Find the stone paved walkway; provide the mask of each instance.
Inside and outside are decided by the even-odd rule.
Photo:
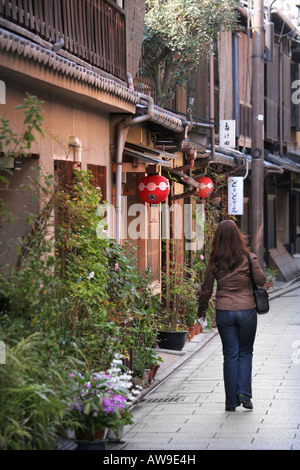
[[[300,287],[270,300],[271,308],[268,314],[259,316],[253,363],[253,398],[254,410],[250,411],[240,407],[234,412],[226,412],[224,402],[223,365],[222,349],[220,339],[217,335],[149,394],[133,409],[134,425],[125,429],[123,450],[130,450],[300,450]]]

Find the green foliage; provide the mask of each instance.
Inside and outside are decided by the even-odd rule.
[[[1,272],[0,307],[0,337],[6,348],[6,363],[0,366],[0,449],[47,449],[56,447],[59,432],[64,433],[64,425],[70,423],[65,401],[69,391],[67,370],[70,363],[69,358],[61,353],[58,338],[61,321],[67,300],[62,296],[57,260],[54,255],[53,242],[51,238],[52,214],[55,198],[55,193],[52,176],[42,175],[39,168],[36,177],[32,179],[24,190],[30,191],[31,197],[40,200],[42,209],[39,214],[27,213],[27,223],[31,229],[28,236],[15,241],[19,260],[16,266],[7,266],[5,273]],[[19,137],[11,128],[9,121],[1,119],[0,132],[0,149],[4,156],[0,163],[1,181],[8,182],[4,175],[7,171],[7,159],[21,155],[26,156],[35,140],[35,133],[43,134],[41,126],[42,122],[41,102],[35,97],[27,94],[23,105],[16,107],[24,112],[24,130]],[[4,202],[1,202],[1,220],[14,219],[13,214],[8,213]]]
[[[200,58],[208,55],[211,51],[211,42],[215,44],[220,29],[230,29],[234,27],[236,19],[236,8],[238,4],[237,0],[146,0],[145,31],[143,44],[145,49],[146,67],[144,74],[154,80],[157,89],[158,99],[158,104],[162,105],[174,92],[176,88],[186,82],[190,73],[197,68]]]
[[[107,261],[104,250],[107,246],[107,241],[97,237],[96,228],[100,218],[96,213],[101,197],[101,192],[90,184],[91,173],[74,169],[74,183],[70,192],[60,191],[58,195],[58,204],[61,209],[58,219],[60,220],[59,229],[56,233],[57,246],[62,256],[62,272],[63,286],[67,294],[72,312],[73,329],[77,329],[77,321],[96,315],[105,318],[105,313],[101,306],[106,295],[105,286],[107,275]]]
[[[50,223],[54,195],[52,176],[43,176],[39,169],[35,179],[31,180],[29,188],[33,197],[38,197],[41,186],[47,194],[48,199],[39,214],[28,213],[27,221],[32,230],[26,238],[16,240],[16,247],[18,255],[18,261],[17,266],[7,266],[7,273],[1,274],[0,307],[0,314],[2,330],[0,334],[5,332],[7,342],[10,338],[17,341],[35,332],[48,330],[49,334],[43,347],[47,348],[54,338],[54,333],[59,325],[60,313],[63,312],[66,300],[61,294],[59,275],[58,269],[59,265],[53,251],[53,242],[48,232]]]
[[[158,309],[153,306],[159,303],[155,299],[150,308],[150,306],[133,310],[133,319],[132,326],[128,330],[131,336],[131,342],[133,365],[133,376],[142,378],[145,370],[156,365],[160,359],[153,348],[155,344],[157,335],[157,319]]]
[[[276,277],[276,269],[271,267],[267,267],[266,263],[265,265],[264,263],[264,272],[267,278],[267,281],[271,283],[273,283],[275,281]]]
[[[72,391],[73,389],[73,399],[69,405],[70,412],[79,423],[86,438],[94,441],[97,431],[111,428],[116,434],[118,431],[118,426],[123,424],[132,424],[132,417],[128,409],[128,398],[130,393],[127,387],[129,377],[125,380],[113,381],[114,377],[105,373],[91,372],[86,372],[84,375],[76,371],[70,375],[73,379]]]
[[[184,322],[187,327],[190,327],[195,325],[197,320],[198,302],[196,295],[196,287],[194,287],[193,292],[192,298],[187,299],[186,305]]]
[[[0,365],[0,450],[36,450],[55,449],[59,438],[69,426],[76,427],[77,423],[66,410],[66,399],[69,395],[70,383],[66,370],[71,364],[70,360],[62,356],[59,362],[55,362],[48,356],[41,354],[41,345],[45,338],[44,334],[34,334],[22,340],[15,345],[6,349],[6,364]]]
[[[117,244],[114,240],[109,240],[109,245],[106,249],[106,253],[108,261],[107,268],[107,273],[108,277],[106,287],[109,305],[109,318],[119,324],[123,324],[131,318],[131,312],[135,305],[135,303],[140,301],[142,293],[139,288],[140,276],[139,270],[137,269],[136,250],[128,243],[121,246]]]
[[[59,228],[56,232],[57,249],[60,255],[61,263],[61,281],[64,294],[68,301],[66,320],[64,350],[69,351],[68,337],[71,331],[76,340],[77,350],[84,355],[87,365],[91,368],[107,369],[115,352],[120,350],[123,334],[120,324],[110,312],[118,302],[116,292],[120,293],[120,281],[115,293],[112,286],[118,279],[112,266],[116,257],[118,257],[117,250],[107,238],[97,236],[97,225],[103,221],[103,216],[98,209],[101,198],[101,192],[91,184],[91,173],[74,168],[74,179],[72,187],[69,191],[59,191],[58,198],[58,205],[61,209],[58,215]],[[122,262],[125,269],[130,270],[126,263],[126,259],[120,259],[120,266]]]
[[[142,271],[137,268],[136,250],[128,243],[121,248],[115,241],[110,240],[110,245],[106,251],[108,258],[108,266],[107,270],[108,274],[107,287],[108,303],[108,317],[118,325],[120,325],[120,345],[124,353],[130,349],[132,350],[133,368],[133,376],[143,377],[144,370],[157,363],[159,359],[153,350],[156,339],[157,329],[157,315],[161,307],[160,302],[158,297],[152,293],[151,285],[152,277],[151,272],[147,269]]]
[[[190,317],[193,316],[193,306],[195,306],[197,301],[196,292],[196,271],[190,268],[187,264],[183,264],[170,260],[168,264],[166,272],[162,273],[162,281],[164,289],[163,298],[164,307],[160,313],[160,318],[164,329],[168,329],[172,331],[176,331],[181,328],[184,328],[190,320]],[[171,245],[175,246],[174,241],[171,239]]]
[[[26,155],[26,152],[30,150],[32,143],[36,141],[35,139],[34,130],[43,136],[42,125],[43,119],[41,106],[43,102],[38,100],[35,96],[26,93],[26,97],[23,105],[19,105],[15,108],[18,110],[22,109],[25,116],[24,121],[25,130],[23,134],[20,138],[20,149],[22,153]]]
[[[48,449],[56,445],[58,432],[62,433],[66,424],[71,422],[67,406],[74,397],[68,395],[73,389],[69,386],[70,356],[78,362],[81,371],[90,370],[107,370],[116,352],[121,352],[125,358],[132,347],[136,369],[143,370],[159,360],[153,350],[156,337],[156,320],[158,300],[151,292],[151,272],[138,270],[133,248],[121,247],[111,240],[97,236],[97,228],[104,218],[98,210],[101,197],[100,191],[91,184],[91,173],[74,168],[74,181],[69,191],[63,191],[54,181],[52,176],[44,175],[39,168],[36,177],[31,179],[24,190],[29,191],[32,198],[38,198],[40,209],[38,214],[28,213],[27,222],[30,229],[28,236],[17,239],[18,262],[16,266],[7,266],[5,273],[1,275],[0,302],[0,340],[4,341],[7,349],[7,363],[0,368],[0,421],[1,449]],[[30,149],[35,131],[42,133],[40,126],[42,119],[39,109],[40,102],[28,95],[24,105],[17,108],[24,110],[25,131],[21,141],[11,129],[8,121],[1,120],[0,128],[1,142],[7,146],[7,155],[18,154]],[[1,216],[10,216],[1,203]],[[125,421],[129,416],[126,409],[122,417]]]
[[[23,131],[19,136],[11,127],[10,121],[0,117],[0,152],[3,155],[0,160],[0,181],[7,183],[7,178],[2,174],[9,172],[9,158],[14,158],[20,155],[27,156],[30,151],[32,144],[36,142],[35,133],[37,133],[44,137],[42,126],[43,119],[41,106],[43,102],[38,100],[38,98],[26,92],[26,96],[22,105],[19,105],[14,109],[19,110],[23,110],[24,117],[23,124]]]

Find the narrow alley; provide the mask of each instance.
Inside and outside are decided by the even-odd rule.
[[[224,402],[223,368],[222,347],[218,333],[201,349],[144,398],[133,410],[135,424],[127,428],[124,437],[123,450],[277,450],[300,450],[300,444],[300,312],[299,308],[300,288],[299,282],[294,289],[283,293],[278,297],[270,299],[270,310],[268,314],[259,316],[256,340],[254,347],[253,374],[253,400],[254,409],[250,411],[240,407],[234,412],[226,412]]]

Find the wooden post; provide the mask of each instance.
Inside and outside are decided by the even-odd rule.
[[[263,0],[254,0],[253,19],[253,54],[252,59],[253,67],[252,84],[253,88],[252,95],[252,151],[251,174],[251,221],[252,249],[257,255],[260,266],[263,267],[263,234],[264,180],[264,151],[263,136],[264,114],[264,32],[263,28],[264,10],[264,4]]]

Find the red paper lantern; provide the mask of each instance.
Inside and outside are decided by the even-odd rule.
[[[198,177],[197,182],[200,183],[200,184],[197,189],[197,193],[200,198],[206,198],[210,196],[213,190],[213,182],[210,178],[203,176],[199,178]]]
[[[139,184],[138,187],[139,194],[142,200],[150,204],[158,204],[164,201],[168,197],[170,188],[169,185],[169,181],[164,177],[160,175],[149,175],[142,179]]]

